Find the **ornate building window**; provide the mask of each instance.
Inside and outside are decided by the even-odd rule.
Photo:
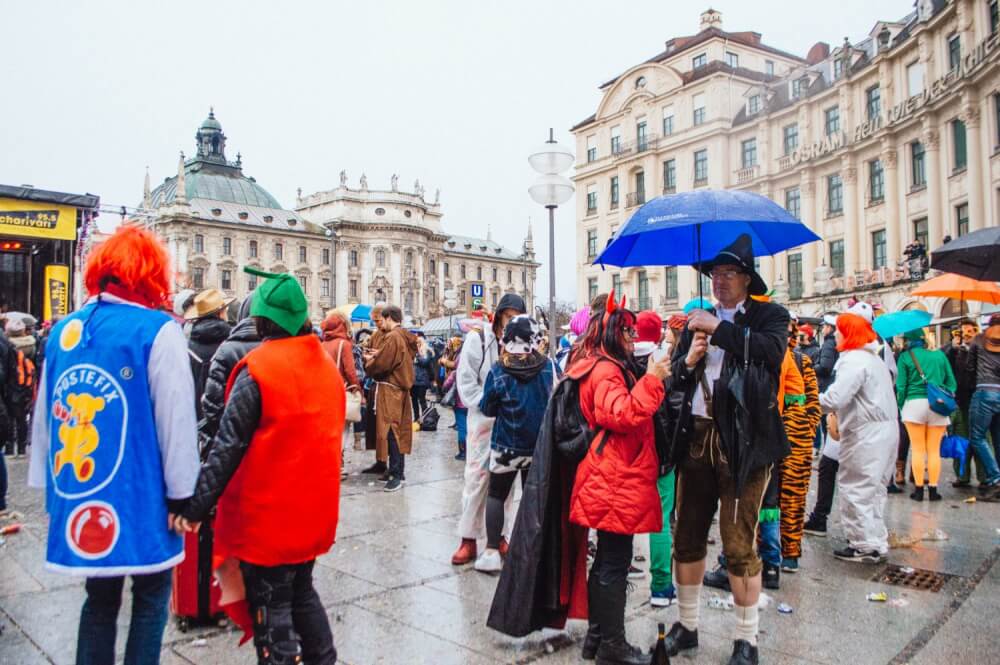
[[[321,278],[320,283],[320,296],[326,298],[330,296],[330,278]]]
[[[351,299],[357,299],[358,295],[358,282],[355,278],[349,281],[349,294],[348,294]]]
[[[232,290],[232,270],[222,270],[221,275],[220,282],[222,290],[227,291]]]
[[[299,275],[297,278],[303,291],[304,292],[308,292],[308,277],[304,275]]]
[[[429,271],[432,275],[437,273],[436,272],[436,260],[434,259],[430,259],[429,262]]]
[[[258,284],[258,276],[251,274],[247,274],[247,283],[248,291],[252,291],[255,290]]]
[[[404,260],[405,262],[405,267],[409,268],[413,268],[414,258],[414,254],[412,250],[408,250],[405,254]]]
[[[205,275],[205,270],[201,267],[194,267],[191,274],[192,280],[192,287],[195,289],[203,289],[205,281],[204,279]]]
[[[464,264],[460,265],[460,278],[464,280],[467,276],[467,271],[466,266],[467,265]]]
[[[448,262],[444,262],[443,265],[443,269],[444,277],[448,278],[449,276],[450,278],[450,265]]]
[[[277,241],[274,245],[273,251],[274,259],[277,260],[283,260],[283,244]]]
[[[298,249],[298,261],[301,263],[306,263],[308,259],[308,251],[306,246],[300,245]]]
[[[197,253],[204,253],[204,236],[200,234],[196,234],[194,237],[194,251]]]
[[[385,268],[386,264],[386,255],[384,249],[378,249],[375,253],[375,259],[376,267],[381,268]]]
[[[331,253],[329,248],[322,248],[322,265],[330,265],[331,259]]]
[[[348,253],[348,263],[349,267],[354,268],[358,267],[358,262],[359,258],[358,251],[352,248]]]
[[[378,216],[384,216],[386,212],[384,208],[379,207],[375,209],[375,214]]]
[[[408,314],[412,314],[413,310],[414,301],[413,292],[407,292],[404,297],[404,312]]]
[[[222,254],[227,256],[232,255],[232,239],[228,236],[222,238]]]
[[[483,279],[482,274],[482,266],[477,266],[476,271],[476,279],[480,281]]]
[[[248,258],[258,258],[258,240],[250,240],[248,244]]]
[[[497,283],[498,279],[498,270],[495,266],[492,270],[492,281]]]

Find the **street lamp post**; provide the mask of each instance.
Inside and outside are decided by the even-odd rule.
[[[540,175],[528,190],[532,200],[548,209],[549,216],[549,353],[555,355],[556,347],[555,274],[554,221],[555,209],[561,204],[566,202],[572,197],[574,190],[572,182],[561,174],[571,167],[575,159],[573,152],[567,148],[561,146],[555,141],[553,131],[550,127],[549,139],[529,155],[528,160],[531,167]]]

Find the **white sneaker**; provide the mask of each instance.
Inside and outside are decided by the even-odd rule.
[[[502,559],[498,550],[494,549],[486,549],[477,559],[473,567],[478,571],[486,573],[499,573],[502,567]]]

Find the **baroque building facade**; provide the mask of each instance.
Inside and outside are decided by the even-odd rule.
[[[897,21],[878,21],[865,40],[832,48],[820,41],[803,58],[764,44],[758,32],[724,32],[719,11],[703,12],[699,33],[669,40],[664,51],[602,85],[603,97],[597,112],[573,128],[580,158],[577,163],[578,297],[583,302],[593,293],[616,286],[663,313],[675,311],[697,292],[697,277],[691,268],[661,267],[604,270],[591,264],[606,242],[643,202],[657,195],[702,188],[745,189],[771,197],[816,232],[823,240],[759,261],[760,271],[779,299],[805,315],[838,308],[851,295],[874,300],[890,311],[913,306],[926,307],[938,314],[951,314],[955,304],[939,300],[919,304],[907,295],[924,275],[920,263],[903,259],[904,247],[917,240],[930,252],[946,239],[997,223],[1000,208],[1000,19],[997,0],[920,0],[913,11]]]
[[[298,279],[309,301],[310,317],[318,321],[329,308],[350,303],[392,302],[401,306],[413,325],[436,315],[457,314],[474,307],[474,290],[485,307],[495,306],[503,292],[518,292],[532,306],[537,267],[530,228],[519,253],[508,249],[491,240],[448,235],[441,226],[443,214],[438,193],[430,203],[418,181],[411,192],[400,192],[396,175],[389,191],[370,190],[365,175],[356,189],[349,188],[344,172],[338,188],[305,196],[299,191],[295,210],[286,209],[253,178],[244,174],[241,154],[233,162],[226,158],[226,137],[212,110],[196,132],[196,156],[186,160],[182,152],[176,174],[152,189],[147,172],[140,217],[165,240],[177,272],[177,286],[197,289],[215,287],[241,300],[256,287],[260,279],[241,270],[246,265],[273,272],[289,272]],[[443,306],[445,290],[456,289],[458,306],[450,313]]]
[[[389,190],[370,189],[365,174],[356,188],[349,186],[345,172],[341,172],[339,187],[298,197],[296,212],[312,224],[330,230],[335,251],[335,301],[341,303],[396,302],[415,323],[450,314],[444,306],[445,292],[454,288],[457,295],[456,312],[469,310],[477,304],[493,309],[504,293],[518,293],[524,297],[530,309],[534,303],[534,290],[537,267],[530,227],[519,253],[506,248],[492,240],[491,233],[485,239],[451,235],[444,231],[439,190],[429,202],[418,179],[410,192],[400,190],[398,176],[392,175]]]

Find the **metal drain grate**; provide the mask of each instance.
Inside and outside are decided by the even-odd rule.
[[[943,585],[953,576],[933,571],[889,564],[884,570],[873,575],[872,580],[886,584],[933,592],[939,592]]]

